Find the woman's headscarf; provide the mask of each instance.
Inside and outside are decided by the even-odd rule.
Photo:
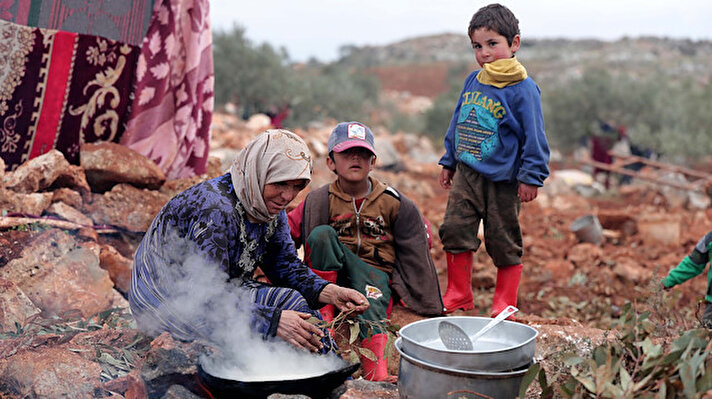
[[[312,162],[310,152],[305,142],[297,135],[287,130],[279,129],[270,129],[260,134],[247,145],[237,156],[230,169],[232,182],[238,198],[249,216],[261,223],[274,219],[277,215],[270,215],[262,195],[264,186],[268,184],[298,179],[311,180]]]

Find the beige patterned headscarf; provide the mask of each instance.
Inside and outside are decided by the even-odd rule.
[[[261,223],[270,221],[275,218],[278,214],[269,214],[262,195],[264,186],[268,184],[298,179],[311,180],[312,162],[310,152],[305,142],[297,135],[287,130],[279,129],[271,129],[260,134],[247,145],[237,156],[230,169],[231,177],[236,194],[249,216]]]

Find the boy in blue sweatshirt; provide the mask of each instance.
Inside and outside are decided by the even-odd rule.
[[[499,4],[491,4],[480,9],[473,15],[468,30],[477,61],[482,69],[474,71],[467,77],[444,140],[445,153],[438,163],[443,167],[439,177],[440,186],[450,191],[444,220],[439,232],[447,257],[448,286],[443,299],[446,313],[459,309],[474,309],[471,281],[472,258],[480,243],[477,234],[480,222],[484,222],[484,241],[487,252],[498,269],[491,315],[496,315],[509,305],[516,306],[518,288],[522,271],[522,235],[519,223],[520,203],[533,200],[548,175],[549,148],[545,134],[539,88],[516,58],[515,53],[520,47],[520,34],[517,19],[509,9]]]

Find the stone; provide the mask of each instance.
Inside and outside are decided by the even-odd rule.
[[[158,189],[166,180],[165,174],[155,163],[143,155],[125,146],[109,142],[82,144],[80,151],[80,164],[84,168],[87,180],[93,191],[98,192],[105,192],[117,184],[130,184],[139,188]]]
[[[642,284],[648,281],[653,273],[649,271],[638,262],[630,258],[618,258],[613,268],[613,273],[619,278],[625,281],[629,281],[635,284]]]
[[[180,385],[171,385],[161,399],[201,399],[201,397],[192,392],[186,388]]]
[[[660,244],[672,246],[678,246],[680,241],[681,233],[681,226],[679,218],[673,214],[659,214],[644,214],[640,215],[636,218],[638,230],[638,234],[646,245],[653,245]]]
[[[345,391],[337,396],[339,399],[368,399],[372,398],[389,399],[397,399],[399,396],[397,388],[397,385],[385,382],[373,382],[362,379],[356,379],[354,380],[346,381],[344,385]]]
[[[111,279],[114,283],[116,289],[125,294],[129,291],[133,260],[132,259],[126,258],[119,253],[120,252],[110,245],[102,245],[99,258],[100,260],[100,267],[105,270],[108,271]]]
[[[54,202],[46,209],[46,213],[52,214],[58,216],[62,219],[85,226],[89,227],[93,226],[93,222],[90,218],[86,216],[81,212],[73,207],[62,202]]]
[[[64,188],[59,188],[53,191],[52,202],[62,202],[76,209],[81,209],[83,205],[83,200],[81,194],[78,192],[69,188],[63,187]]]
[[[564,282],[568,282],[573,276],[575,272],[575,268],[572,262],[564,260],[558,259],[549,259],[544,262],[543,267],[546,271],[550,272],[549,277],[561,283]]]
[[[570,248],[565,258],[577,266],[583,266],[588,268],[599,264],[602,257],[602,251],[600,247],[591,243],[580,243]]]
[[[73,237],[61,230],[51,229],[39,234],[24,248],[20,257],[8,262],[0,271],[0,277],[14,282],[42,312],[44,316],[56,315],[71,310],[79,310],[86,317],[112,307],[115,290],[107,272],[99,267],[99,257],[92,251],[79,245]]]
[[[95,224],[106,224],[116,226],[134,232],[145,232],[148,228],[156,215],[170,198],[158,192],[145,189],[140,189],[127,184],[119,184],[103,194],[93,194],[91,203],[85,205],[83,211],[92,218]]]
[[[7,188],[16,192],[28,194],[42,190],[50,186],[55,180],[64,170],[69,168],[70,164],[60,151],[53,149],[46,153],[30,160],[20,165],[14,172],[8,174],[4,177],[6,189]]]
[[[76,165],[69,165],[67,168],[62,170],[55,180],[50,189],[62,188],[63,187],[70,188],[81,193],[83,199],[86,199],[90,193],[90,187],[87,181],[83,168]]]
[[[40,313],[40,309],[35,306],[32,302],[11,280],[0,279],[0,331],[8,332],[16,330],[16,324],[24,326],[26,321],[31,317]]]
[[[52,193],[30,193],[28,194],[16,192],[2,188],[0,188],[0,210],[4,210],[10,213],[18,213],[35,216],[40,216],[50,205],[53,197]]]
[[[193,392],[200,392],[201,390],[198,385],[197,372],[198,354],[205,349],[197,343],[176,342],[167,334],[163,334],[151,343],[151,348],[144,358],[144,363],[141,369],[140,376],[146,384],[147,392],[149,397],[162,397],[172,385],[181,385]]]
[[[93,398],[94,390],[100,387],[101,366],[97,363],[85,359],[79,354],[69,350],[51,347],[34,350],[26,350],[20,351],[11,357],[0,360],[0,384],[3,388],[3,393],[14,393],[17,397],[38,398]]]
[[[248,118],[246,125],[247,129],[254,131],[258,131],[262,132],[262,131],[271,128],[271,121],[270,117],[264,114],[259,113],[253,115]]]

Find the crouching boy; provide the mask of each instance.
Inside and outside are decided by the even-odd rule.
[[[317,274],[331,282],[342,282],[364,294],[369,299],[370,307],[360,318],[364,320],[379,321],[389,318],[395,297],[403,304],[421,315],[434,315],[442,313],[443,307],[435,268],[430,255],[426,226],[423,218],[413,201],[370,175],[376,159],[373,134],[368,127],[358,122],[343,122],[336,126],[329,137],[327,165],[337,176],[333,182],[313,191],[288,215],[291,233],[297,245],[305,244],[305,261]],[[387,361],[384,356],[387,337],[386,331],[377,331],[367,340],[362,327],[361,346],[372,351],[378,359],[374,362],[365,357],[361,358],[364,378],[374,381],[394,381],[387,371]],[[325,320],[330,321],[334,316],[334,307],[326,306],[321,311]]]

